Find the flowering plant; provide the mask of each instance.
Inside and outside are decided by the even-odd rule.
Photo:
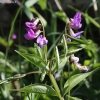
[[[52,11],[50,4],[45,0],[22,0],[22,2],[16,2],[20,5],[11,24],[11,28],[9,33],[9,37],[7,33],[7,38],[0,37],[0,45],[4,46],[6,49],[5,55],[4,53],[5,49],[1,46],[0,57],[0,84],[1,86],[0,99],[5,100],[11,100],[15,99],[22,100],[84,100],[88,100],[86,99],[93,100],[98,100],[99,96],[98,97],[99,91],[99,70],[97,73],[93,74],[100,66],[99,53],[99,48],[94,41],[85,38],[91,34],[90,38],[94,38],[97,42],[98,38],[95,37],[99,34],[93,34],[95,25],[96,28],[100,28],[100,24],[96,21],[98,20],[96,11],[96,19],[88,15],[88,5],[85,12],[80,12],[77,8],[69,7],[75,11],[79,11],[75,15],[70,18],[68,18],[66,14],[63,10],[58,1],[59,0],[54,0],[55,3],[60,11]],[[21,8],[30,20],[26,22],[21,20],[22,13]],[[25,22],[24,30],[27,31],[22,34],[23,30],[21,22]],[[40,14],[37,9],[39,5],[39,9],[43,10],[43,13]],[[1,35],[5,37],[1,26]],[[16,52],[11,51],[18,46],[18,50],[15,50]],[[83,16],[86,22],[83,26]],[[31,6],[34,4],[38,4],[38,6]],[[94,25],[91,29],[91,23]],[[18,25],[16,23],[18,17]],[[43,18],[41,14],[45,15]],[[20,12],[20,18],[18,16]],[[34,16],[38,16],[35,19]],[[59,23],[59,19],[62,21]],[[6,32],[8,30],[3,30]],[[14,45],[16,43],[19,45]],[[19,26],[19,31],[18,29]],[[20,39],[25,39],[23,40]]]
[[[46,75],[50,77],[49,78],[52,84],[52,86],[50,86],[46,84],[39,84],[41,83],[36,84],[32,84],[28,86],[24,87],[19,90],[20,92],[31,93],[38,93],[55,96],[61,100],[66,100],[66,99],[65,95],[68,94],[67,98],[69,99],[67,100],[74,99],[76,98],[71,96],[70,95],[70,90],[72,89],[83,80],[88,76],[92,74],[95,71],[88,72],[90,68],[91,67],[79,64],[79,57],[76,57],[74,54],[79,51],[83,49],[83,47],[79,47],[74,50],[70,50],[71,46],[68,45],[74,41],[85,45],[87,42],[84,43],[84,40],[80,40],[81,34],[84,32],[82,31],[75,33],[73,32],[77,29],[79,29],[82,27],[81,20],[82,20],[80,11],[79,13],[78,11],[72,19],[67,23],[67,27],[65,27],[65,32],[59,35],[61,36],[57,37],[59,38],[56,43],[53,47],[53,53],[48,51],[47,46],[49,43],[49,41],[48,41],[43,27],[41,23],[39,24],[40,21],[39,18],[34,19],[30,22],[26,22],[25,25],[27,26],[26,31],[27,29],[27,33],[24,36],[26,40],[30,40],[31,41],[36,38],[36,42],[34,46],[32,54],[28,54],[18,51],[16,51],[16,52],[30,62],[35,65],[38,69],[37,73],[40,73],[41,75],[41,79],[39,80],[43,81],[44,80]],[[56,81],[57,80],[62,77],[62,72],[65,67],[67,67],[69,76],[67,81],[64,84],[61,91]],[[87,72],[83,74],[76,74],[70,77],[70,71],[72,70],[77,70]],[[70,64],[71,63],[73,64],[75,68],[73,69]],[[19,75],[19,77],[22,77],[28,74],[23,74],[25,75]],[[40,30],[41,26],[43,29],[43,31]],[[59,49],[61,47],[64,49]],[[40,35],[41,34],[43,35]],[[62,51],[64,52],[61,52]]]

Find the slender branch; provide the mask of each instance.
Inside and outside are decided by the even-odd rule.
[[[57,93],[60,100],[64,100],[65,99],[61,96],[59,88],[53,75],[52,75],[50,72],[49,77]]]
[[[45,45],[44,50],[44,54],[46,62],[47,62],[47,54],[46,56],[47,52],[47,45]],[[42,33],[43,31],[43,35],[45,38],[45,31],[44,26],[42,21],[40,19],[40,21],[42,25],[42,31],[43,29]]]

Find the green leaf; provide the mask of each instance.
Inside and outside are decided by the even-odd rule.
[[[34,5],[38,0],[28,0],[25,2],[25,6],[29,8],[30,7]]]
[[[81,12],[83,13],[81,14],[86,18],[93,24],[97,27],[100,28],[100,24],[97,22],[91,17],[86,13]]]
[[[87,44],[87,41],[85,39],[84,41],[79,39],[77,39],[67,34],[65,34],[66,36],[70,38],[76,42],[80,43],[83,44],[81,43]]]
[[[6,63],[6,67],[7,66],[11,69],[12,69],[13,72],[17,72],[19,71],[15,68],[17,67],[12,66],[7,60],[5,63],[5,59],[0,58],[0,64],[4,64],[5,65]]]
[[[56,14],[62,21],[66,22],[66,16],[65,16],[63,11],[57,11]]]
[[[44,59],[44,52],[42,48],[41,48],[37,45],[35,45],[37,52],[37,53],[40,57]]]
[[[5,57],[4,53],[0,51],[0,58],[4,58]]]
[[[33,85],[29,85],[24,87],[19,90],[15,90],[18,91],[28,93],[35,93],[44,94],[48,95],[57,96],[57,94],[55,90],[51,87],[47,85],[43,84],[31,84]]]
[[[82,99],[75,97],[68,96],[69,99],[72,100],[82,100]]]
[[[8,45],[6,40],[7,39],[5,39],[1,37],[0,38],[0,44],[6,47],[9,46],[11,46],[13,44],[13,40],[9,40]]]
[[[38,3],[43,11],[44,10],[47,8],[47,0],[38,0]]]
[[[57,69],[58,67],[60,62],[59,53],[57,46],[56,47],[55,52],[56,59]]]
[[[56,46],[60,39],[63,34],[62,32],[56,39],[52,45],[49,49],[47,53],[47,58],[51,52]]]
[[[44,54],[43,49],[36,45],[33,47],[29,47],[28,49],[29,53],[34,54],[38,56],[39,56],[39,57],[44,59]]]
[[[38,56],[34,54],[28,54],[20,52],[15,50],[16,52],[28,61],[40,68],[46,68],[46,64],[47,65],[45,61]]]
[[[45,78],[46,74],[46,70],[44,69],[43,69],[40,80],[43,81]],[[49,69],[49,62],[48,60],[47,66],[45,67],[48,71]]]
[[[74,49],[70,50],[67,54],[67,56],[75,53],[78,52],[84,48],[77,48],[79,49]]]
[[[69,78],[66,83],[64,85],[64,95],[67,93],[69,93],[67,92],[73,88],[87,77],[96,71],[98,68],[96,68],[96,69],[90,72],[82,74],[77,74],[71,77],[70,76],[70,80]]]
[[[63,34],[63,45],[65,53],[65,57],[67,55],[68,51],[68,49],[65,36]]]
[[[40,20],[42,23],[44,27],[48,24],[47,23],[46,21],[40,14],[34,7],[30,7],[32,8],[29,8],[29,10],[37,15],[40,19]]]
[[[28,18],[31,20],[34,18],[32,12],[31,13],[27,7],[24,7],[24,11]]]
[[[59,69],[63,68],[65,65],[68,59],[68,57],[65,57],[64,55],[64,57],[59,60],[61,60],[59,64]]]

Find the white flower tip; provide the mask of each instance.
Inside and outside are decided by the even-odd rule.
[[[78,69],[84,71],[88,71],[90,69],[86,66],[79,66]]]

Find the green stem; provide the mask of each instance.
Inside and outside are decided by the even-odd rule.
[[[46,62],[47,62],[47,54],[46,56],[47,52],[47,45],[45,45],[44,50],[44,54]],[[44,38],[45,36],[45,31],[44,26],[42,21],[40,20],[42,25],[43,33]]]
[[[70,81],[67,83],[69,84],[68,91],[68,100],[70,100]],[[68,63],[68,77],[70,80],[70,71],[69,60]]]
[[[50,72],[49,77],[57,93],[60,100],[64,100],[65,99],[61,96],[59,88],[55,80],[54,76],[53,76]]]

